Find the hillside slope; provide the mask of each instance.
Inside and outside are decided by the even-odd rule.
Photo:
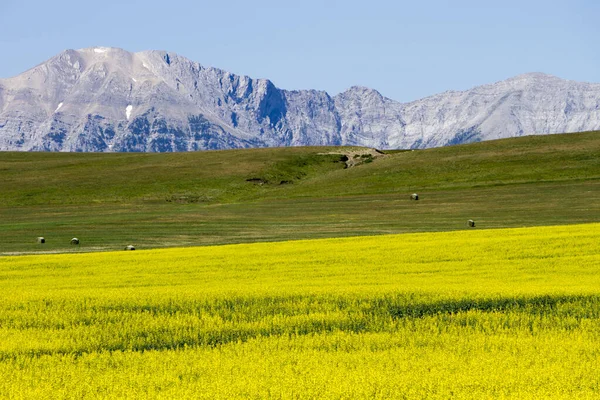
[[[527,137],[424,150],[391,152],[372,158],[373,151],[365,148],[328,148],[324,147],[261,149],[158,154],[0,153],[0,253],[27,251],[102,250],[119,248],[130,242],[144,248],[390,233],[465,229],[467,219],[476,219],[478,228],[568,224],[600,221],[600,132],[577,134]],[[50,239],[43,248],[35,244],[36,236],[46,236]],[[81,237],[82,245],[77,248],[69,246],[70,237]],[[412,192],[420,193],[420,201],[409,200]],[[351,159],[357,165],[345,168]]]

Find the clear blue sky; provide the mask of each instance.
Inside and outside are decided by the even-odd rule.
[[[463,90],[476,85],[493,82],[526,72],[544,72],[568,79],[600,83],[600,2],[593,0],[514,0],[394,1],[390,0],[346,1],[310,0],[299,1],[243,0],[215,1],[169,0],[109,0],[89,2],[78,0],[0,0],[0,77],[13,76],[66,49],[99,46],[119,47],[132,51],[159,49],[173,51],[202,64],[257,78],[270,78],[277,86],[288,89],[320,89],[336,94],[355,84],[371,87],[396,100],[409,101],[447,90]]]

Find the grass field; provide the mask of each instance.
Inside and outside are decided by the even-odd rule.
[[[0,153],[0,254],[32,252],[100,251],[121,249],[129,243],[141,248],[151,248],[415,232],[463,230],[468,219],[475,219],[479,228],[495,228],[600,222],[600,132],[587,133],[528,137],[418,151],[392,152],[371,162],[345,169],[341,156],[328,153],[361,152],[355,148],[284,148],[165,154],[122,154]],[[81,245],[76,249],[68,244],[72,237],[81,238]],[[422,200],[410,202],[409,194],[418,191]],[[34,243],[37,236],[47,237],[44,247]]]
[[[6,398],[286,398],[436,398],[440,399],[519,398],[597,398],[600,390],[600,223],[569,226],[396,235],[123,252],[0,257],[0,392]]]

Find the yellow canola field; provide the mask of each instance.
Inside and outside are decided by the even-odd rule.
[[[496,398],[600,398],[600,224],[570,226],[382,236],[125,252],[8,257],[0,257],[0,395],[7,398],[257,398],[298,399],[413,398],[465,399]]]

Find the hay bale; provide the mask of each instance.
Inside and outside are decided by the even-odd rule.
[[[127,245],[129,246],[126,246],[125,250],[130,251],[136,250],[134,249],[136,248],[132,245]]]
[[[70,242],[71,245],[79,245],[80,243],[79,239],[77,238],[72,238]]]
[[[468,226],[471,227],[475,227],[475,221],[473,220],[468,220]]]
[[[419,200],[419,195],[415,193],[414,192],[411,196],[411,199],[414,200]]]
[[[43,237],[38,237],[37,239],[37,243],[40,244],[44,244],[45,242],[45,238]]]

